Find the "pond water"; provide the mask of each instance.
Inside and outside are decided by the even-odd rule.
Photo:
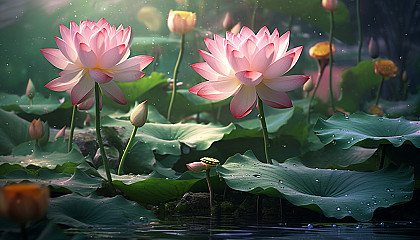
[[[230,218],[225,218],[219,221],[214,219],[202,217],[187,218],[183,217],[176,221],[162,221],[162,222],[145,226],[122,229],[105,228],[92,231],[82,231],[79,229],[68,229],[66,233],[73,234],[79,234],[81,233],[89,239],[103,238],[122,239],[229,239],[326,239],[330,240],[341,239],[370,239],[374,240],[387,239],[418,239],[420,236],[420,222],[398,222],[364,223],[341,224],[325,223],[321,224],[313,223],[304,224],[270,223],[259,223],[253,224],[245,223],[241,223]]]
[[[0,233],[6,238],[20,235],[13,222],[35,222],[27,227],[32,239],[43,231],[45,225],[54,226],[58,235],[63,233],[95,239],[203,239],[417,239],[420,234],[420,144],[420,2],[415,0],[150,0],[0,0]],[[215,210],[231,216],[252,213],[272,216],[274,222],[257,222],[252,219],[184,217],[178,215],[206,216]],[[138,219],[153,219],[156,223],[138,226]],[[22,195],[26,202],[40,207],[20,207]],[[315,223],[337,221],[336,225]],[[21,182],[31,182],[21,189]],[[32,221],[45,217],[43,223]],[[166,217],[177,219],[157,221]]]

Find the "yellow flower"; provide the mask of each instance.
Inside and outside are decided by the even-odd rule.
[[[191,31],[195,28],[196,24],[196,13],[194,13],[187,11],[174,11],[171,9],[169,13],[168,20],[168,27],[170,31],[179,34],[185,34]]]
[[[31,123],[29,129],[30,136],[34,139],[39,139],[43,137],[44,135],[44,130],[43,125],[40,119],[35,120],[35,118]]]
[[[323,8],[327,10],[327,11],[331,11],[332,12],[336,10],[338,6],[338,0],[322,0],[322,4]]]
[[[327,40],[326,42],[322,42],[318,43],[312,47],[310,48],[309,53],[311,57],[320,60],[328,60],[329,58],[329,43]],[[332,44],[332,54],[336,53],[335,52],[334,44]]]
[[[20,223],[27,223],[27,222],[40,219],[45,216],[47,211],[50,192],[47,186],[43,187],[39,187],[38,185],[27,183],[20,184],[12,184],[4,187],[0,187],[0,215],[6,219]]]
[[[398,71],[398,69],[394,62],[390,60],[379,60],[374,63],[374,70],[375,74],[377,74],[385,78],[394,77],[395,77]]]

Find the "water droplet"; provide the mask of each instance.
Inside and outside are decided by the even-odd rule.
[[[260,178],[262,176],[259,174],[254,174],[253,176],[257,178]]]
[[[341,211],[341,208],[339,207],[336,208],[337,211]]]
[[[335,134],[332,134],[332,137],[335,138]]]
[[[279,183],[282,184],[284,182],[281,180],[279,180]]]
[[[393,192],[393,189],[387,188],[384,190],[387,192]]]
[[[318,182],[319,182],[319,179],[316,178],[315,181]]]
[[[334,140],[332,142],[333,145],[336,145],[337,142]]]
[[[394,198],[396,196],[393,194],[391,194],[391,197]]]
[[[313,225],[312,224],[308,224],[307,227],[308,229],[312,229],[313,227]]]
[[[346,211],[350,214],[353,212],[350,210]]]
[[[407,193],[405,196],[404,194],[404,198],[407,199],[408,197]]]
[[[349,120],[349,117],[346,113],[345,115],[345,119],[348,120]]]

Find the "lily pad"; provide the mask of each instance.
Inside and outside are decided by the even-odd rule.
[[[174,180],[159,178],[150,178],[143,181],[136,182],[128,185],[119,180],[113,180],[113,184],[119,189],[127,196],[131,199],[137,202],[144,204],[157,204],[177,199],[181,197],[197,182],[202,179],[180,180]]]
[[[359,110],[359,106],[361,106],[360,100],[364,98],[367,94],[378,86],[381,82],[381,77],[374,73],[374,61],[368,60],[358,62],[360,63],[356,66],[348,69],[342,72],[341,76],[342,78],[340,85],[342,89],[342,96],[337,105],[345,110],[345,111],[352,112]]]
[[[52,95],[45,99],[40,93],[35,94],[32,105],[30,105],[30,100],[26,95],[20,96],[10,94],[0,93],[0,105],[3,109],[7,110],[22,111],[29,114],[41,115],[49,113],[54,111],[62,105],[58,98]]]
[[[420,112],[420,94],[416,94],[418,95],[409,95],[407,99],[403,101],[391,101],[383,99],[379,99],[379,105],[383,110],[385,114],[385,116],[390,117],[398,117],[403,116],[418,115]],[[364,105],[364,110],[365,112],[369,112],[369,110],[370,106],[374,105],[374,100],[369,102]]]
[[[10,154],[13,148],[23,142],[29,141],[31,138],[29,134],[29,129],[30,123],[27,121],[19,117],[15,114],[11,112],[7,112],[0,108],[0,155]]]
[[[102,179],[90,177],[85,173],[77,168],[74,174],[62,173],[56,173],[46,169],[40,169],[37,175],[31,174],[23,170],[16,170],[8,173],[0,177],[0,182],[2,186],[8,183],[17,183],[25,181],[28,181],[42,185],[48,185],[56,189],[65,189],[69,192],[74,192],[86,196],[93,192],[98,188],[102,186]]]
[[[25,167],[31,165],[53,169],[58,165],[62,165],[68,162],[76,163],[80,163],[85,162],[85,158],[77,149],[76,144],[70,152],[67,152],[67,143],[61,141],[49,142],[46,146],[42,148],[38,148],[38,146],[34,152],[34,141],[30,141],[21,144],[14,149],[11,155],[5,156],[0,156],[0,161],[3,163],[15,164],[19,164]]]
[[[279,130],[279,128],[287,123],[289,119],[293,116],[295,109],[294,107],[290,108],[282,109],[278,109],[264,106],[264,111],[267,125],[267,129],[269,133],[273,133]],[[254,129],[261,130],[261,122],[255,114],[250,114],[242,119],[245,119],[235,123],[243,128],[248,129]]]
[[[326,217],[334,217],[340,219],[349,215],[359,221],[369,221],[373,216],[373,212],[380,207],[386,208],[395,204],[412,200],[414,184],[412,167],[398,167],[391,165],[386,168],[376,172],[362,172],[338,170],[318,169],[308,168],[301,164],[298,158],[289,160],[282,164],[265,164],[257,160],[253,153],[249,151],[242,155],[238,154],[229,158],[225,164],[217,166],[218,173],[232,189],[259,194],[270,193],[270,195],[285,197],[289,201],[298,206],[304,206],[317,205],[322,211]]]
[[[107,226],[112,227],[142,224],[146,224],[155,220],[154,215],[148,210],[134,202],[130,201],[119,195],[112,198],[107,198],[94,195],[87,197],[83,197],[76,194],[72,194],[50,199],[50,206],[47,217],[57,223],[73,227],[103,227]]]
[[[390,142],[393,146],[398,147],[402,145],[406,141],[410,141],[415,147],[420,148],[420,121],[409,121],[402,118],[394,119],[387,118],[374,115],[369,115],[365,113],[355,113],[349,116],[340,113],[336,113],[327,120],[319,119],[314,127],[314,130],[322,142],[326,144],[333,142],[339,147],[346,149],[361,141],[369,139],[381,143],[386,143]]]
[[[331,143],[319,150],[306,152],[303,156],[300,157],[303,164],[308,167],[315,168],[324,168],[333,166],[346,167],[350,165],[362,163],[368,159],[374,154],[377,149],[375,148],[365,148],[357,146],[353,146],[347,149],[343,149]]]

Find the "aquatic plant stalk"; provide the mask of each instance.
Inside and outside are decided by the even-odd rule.
[[[381,83],[378,89],[376,98],[375,103],[376,106],[378,106],[378,104],[381,93],[384,82],[384,77],[382,77]]]
[[[72,114],[71,123],[69,139],[68,144],[68,151],[69,153],[72,149],[72,143],[74,131],[75,125],[74,125],[76,109],[77,109],[77,105],[74,105],[73,107]]]
[[[257,10],[259,6],[259,0],[257,0],[255,3],[251,19],[251,29],[254,30],[256,15]]]
[[[332,77],[333,59],[332,44],[333,36],[334,20],[334,16],[333,11],[330,11],[330,24],[329,43],[329,62],[330,60],[329,67],[329,86],[331,102],[331,106],[333,111],[335,112],[334,102],[334,98],[332,84]]]
[[[210,205],[210,212],[212,216],[212,207],[214,194],[213,193],[211,184],[210,179],[210,168],[207,168],[206,171],[206,179],[209,191],[209,195],[210,199],[209,203]]]
[[[318,78],[313,92],[309,102],[308,104],[307,121],[308,125],[310,122],[310,115],[311,105],[314,98],[316,94],[318,88],[326,66],[326,64],[321,65],[320,63],[318,66]]]
[[[356,0],[356,11],[357,15],[358,33],[358,38],[359,36],[358,43],[358,58],[357,60],[358,64],[361,60],[361,56],[362,42],[362,31],[361,27],[360,10],[360,0]]]
[[[173,106],[173,104],[175,99],[176,91],[176,86],[177,74],[183,54],[184,48],[185,38],[185,34],[181,34],[181,42],[180,49],[177,61],[174,69],[173,78],[173,83],[172,94],[168,109],[167,118],[168,121],[170,121],[171,113]]]
[[[270,151],[270,145],[268,135],[267,127],[264,113],[263,104],[262,100],[258,97],[258,102],[259,118],[261,122],[262,128],[263,133],[264,145],[265,156],[267,164],[271,164],[271,159],[269,149]]]
[[[136,134],[138,127],[136,126],[135,125],[130,138],[125,149],[120,161],[117,173],[119,175],[123,174],[122,173],[122,171],[125,159],[128,152],[132,144],[132,140],[133,140]]]
[[[96,133],[99,146],[101,155],[102,157],[104,167],[106,172],[108,184],[112,185],[112,180],[110,172],[109,163],[106,154],[103,144],[101,134],[100,110],[100,106],[99,95],[101,90],[100,89],[99,85],[96,81],[95,84],[95,101],[96,101],[95,105],[96,115],[95,114],[96,122]]]

